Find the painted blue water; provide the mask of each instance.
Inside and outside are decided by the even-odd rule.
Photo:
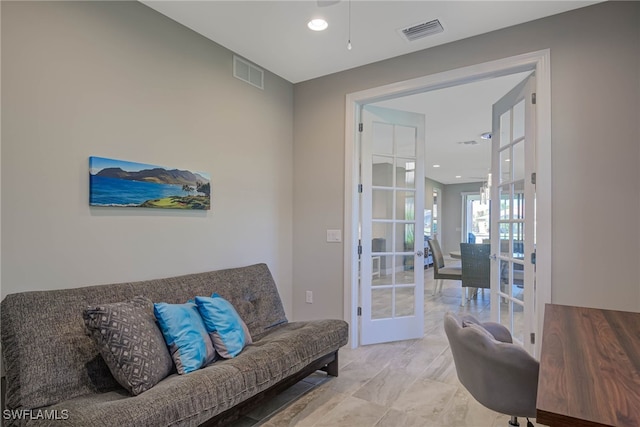
[[[90,205],[97,206],[137,206],[148,200],[153,200],[171,196],[186,196],[190,194],[182,190],[182,185],[163,184],[134,181],[90,175]],[[193,192],[190,195],[202,194]]]

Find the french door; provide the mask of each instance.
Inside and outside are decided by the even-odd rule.
[[[491,315],[493,320],[501,323],[511,331],[515,341],[523,345],[531,354],[535,353],[536,306],[535,301],[536,282],[535,273],[535,238],[536,234],[535,183],[535,76],[531,75],[493,105],[492,148],[491,230],[492,259],[491,280]]]
[[[369,344],[417,338],[424,336],[424,177],[424,115],[366,105],[362,109],[361,144],[361,177],[362,189],[360,201],[360,252],[360,295],[362,307],[360,344]]]

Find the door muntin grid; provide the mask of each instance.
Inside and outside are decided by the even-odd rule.
[[[525,302],[524,279],[525,251],[524,247],[525,231],[525,143],[525,99],[521,99],[512,107],[500,115],[499,149],[498,151],[499,167],[497,192],[499,199],[499,213],[498,222],[499,250],[497,256],[499,266],[497,270],[499,287],[494,300],[499,306],[498,321],[511,330],[515,342],[524,343],[525,337],[524,312]]]
[[[377,266],[371,288],[371,319],[385,319],[415,315],[415,281],[413,272],[416,247],[416,213],[415,208],[416,186],[416,135],[417,131],[415,127],[379,122],[374,122],[374,141],[372,151],[373,166],[372,171],[372,240],[371,263]]]

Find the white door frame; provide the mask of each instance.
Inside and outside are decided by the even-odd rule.
[[[537,113],[536,134],[537,179],[536,186],[537,228],[536,238],[537,242],[536,269],[537,285],[535,306],[538,313],[536,336],[541,343],[544,305],[551,302],[551,193],[552,189],[551,164],[551,93],[550,70],[550,49],[533,52],[452,70],[347,94],[346,99],[345,137],[344,246],[344,272],[343,279],[344,301],[344,318],[350,325],[350,345],[353,349],[359,345],[359,325],[357,311],[359,301],[358,288],[358,262],[357,257],[358,237],[359,196],[358,192],[359,176],[359,144],[357,126],[360,120],[361,105],[409,95],[532,70],[536,72]]]

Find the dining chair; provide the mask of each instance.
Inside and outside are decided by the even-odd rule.
[[[470,300],[473,295],[477,294],[478,288],[483,289],[490,288],[490,253],[491,249],[490,244],[482,244],[460,243],[461,261],[462,277],[461,277],[463,292],[461,306],[465,305],[465,293],[467,293],[466,300]]]
[[[511,284],[509,281],[509,272],[507,262],[501,263],[500,272],[500,277],[502,285],[506,287],[513,285],[522,288],[524,285],[524,266],[521,264],[514,264],[512,269],[513,271]],[[500,249],[501,253],[511,255],[515,257],[521,256],[524,256],[523,242],[518,240],[513,240],[513,249],[511,249],[511,242],[507,239],[502,239],[500,242]]]
[[[539,362],[530,355],[522,346],[513,343],[512,337],[508,329],[499,323],[489,322],[480,322],[472,316],[468,315],[460,318],[451,312],[446,312],[444,319],[444,328],[450,347],[459,381],[480,404],[494,411],[511,416],[509,426],[518,426],[517,417],[535,417],[539,369]],[[527,426],[534,426],[531,422],[527,420]]]
[[[442,289],[443,280],[461,280],[462,276],[462,268],[458,266],[446,267],[445,264],[441,248],[437,239],[428,240],[429,247],[433,257],[434,275],[434,296],[438,291],[438,284],[441,293]]]

